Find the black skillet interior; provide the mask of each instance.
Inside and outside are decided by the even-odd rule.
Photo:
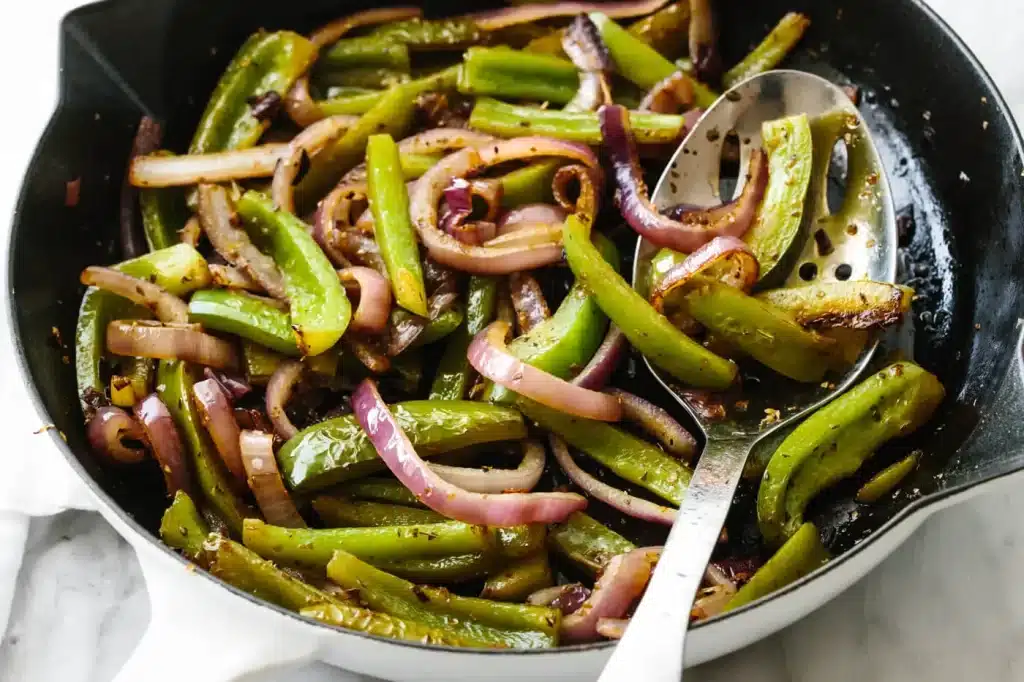
[[[883,154],[901,221],[901,271],[921,296],[914,305],[915,357],[944,380],[949,398],[931,425],[911,440],[887,447],[867,466],[866,476],[918,446],[927,456],[902,495],[860,511],[851,500],[862,475],[816,502],[813,512],[833,550],[842,551],[872,532],[914,499],[1008,473],[1022,466],[1022,453],[991,450],[964,467],[953,456],[982,415],[1006,366],[1020,308],[1019,289],[1024,273],[1024,192],[1019,138],[1003,103],[983,72],[947,29],[916,1],[721,0],[719,4],[725,62],[734,63],[788,10],[804,11],[814,23],[791,64],[861,87],[864,112]],[[117,216],[118,194],[134,129],[142,112],[166,122],[172,149],[184,149],[218,75],[244,38],[258,28],[308,30],[336,16],[372,5],[366,2],[252,0],[245,3],[205,0],[113,0],[77,10],[64,21],[60,106],[28,171],[15,221],[10,263],[13,308],[24,364],[51,420],[67,436],[67,448],[96,485],[144,528],[154,532],[165,503],[159,478],[103,468],[87,449],[70,358],[81,288],[77,275],[86,265],[118,261]],[[676,409],[634,359],[621,378],[632,388]],[[64,206],[65,182],[81,177],[81,201],[74,209]],[[465,10],[464,2],[431,2],[431,15],[455,14]],[[748,486],[739,504],[748,504],[752,486]],[[734,536],[750,537],[740,522]]]

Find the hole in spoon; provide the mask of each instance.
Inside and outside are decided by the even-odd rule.
[[[725,134],[722,142],[719,171],[718,195],[723,202],[732,199],[735,193],[740,173],[740,140],[736,131],[732,130]]]
[[[829,213],[833,215],[841,211],[845,200],[847,188],[848,160],[848,150],[845,142],[841,137],[833,147],[827,175],[827,201]]]
[[[812,262],[805,262],[800,267],[798,272],[802,280],[810,282],[816,278],[818,271],[817,265]]]
[[[837,266],[835,270],[835,275],[838,280],[843,281],[849,280],[852,275],[852,266],[844,263]]]

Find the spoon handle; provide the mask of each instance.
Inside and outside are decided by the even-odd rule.
[[[628,680],[641,680],[645,682],[680,682],[683,674],[685,643],[691,607],[726,518],[747,458],[756,438],[731,440],[709,439],[697,466],[678,514],[646,592],[621,640],[599,678],[599,682],[622,682]]]

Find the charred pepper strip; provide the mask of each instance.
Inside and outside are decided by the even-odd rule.
[[[258,554],[272,561],[310,568],[324,568],[336,550],[345,550],[369,562],[385,561],[479,553],[486,554],[496,552],[496,536],[484,526],[475,526],[456,521],[408,526],[393,526],[366,528],[301,529],[271,526],[257,519],[246,519],[243,529],[243,544]]]
[[[337,552],[327,567],[328,576],[341,587],[358,593],[359,600],[374,610],[448,631],[478,646],[521,648],[544,648],[557,646],[561,613],[555,609],[497,602],[455,595],[443,589],[419,586],[383,572],[345,552]]]
[[[301,608],[299,612],[303,616],[331,625],[376,636],[422,644],[457,647],[472,647],[475,643],[441,628],[427,626],[417,622],[345,604],[322,603]]]
[[[409,347],[416,348],[432,344],[449,336],[457,329],[464,319],[464,312],[462,307],[458,305],[453,305],[428,323],[421,333]]]
[[[678,67],[663,56],[655,49],[623,28],[600,12],[593,12],[588,14],[601,33],[602,38],[618,68],[620,74],[644,90],[649,90],[666,78],[678,72]],[[718,94],[689,75],[684,73],[694,91],[697,107],[707,108],[718,99]]]
[[[243,519],[258,517],[257,513],[245,503],[236,490],[235,482],[225,468],[211,440],[203,428],[201,419],[192,400],[196,368],[179,361],[161,361],[158,368],[157,391],[161,399],[167,407],[190,454],[193,472],[204,498],[203,502],[224,521],[232,533],[241,534]]]
[[[430,400],[461,400],[466,397],[473,374],[467,359],[467,352],[473,336],[468,333],[465,321],[450,336],[444,351],[438,363],[438,368],[433,380],[429,397]]]
[[[382,571],[419,583],[456,583],[477,580],[485,577],[494,570],[497,558],[492,555],[476,553],[439,557],[406,559],[398,561],[372,561],[374,565]]]
[[[911,433],[928,420],[944,396],[943,386],[936,377],[913,363],[902,362],[893,364],[874,374],[803,422],[786,438],[773,455],[765,472],[759,489],[757,506],[759,526],[767,542],[777,545],[801,526],[804,508],[820,491],[851,475],[887,440]]]
[[[488,34],[469,19],[456,17],[444,19],[414,19],[389,23],[374,30],[370,35],[377,38],[382,38],[407,45],[412,50],[430,50],[457,49],[483,41]]]
[[[351,305],[333,266],[307,231],[305,224],[291,213],[278,209],[268,197],[255,191],[248,191],[236,203],[239,214],[247,223],[247,230],[256,245],[271,255],[282,275],[289,304],[289,313],[295,340],[303,355],[319,355],[335,345],[346,329],[351,318]]]
[[[820,540],[817,528],[812,523],[804,523],[793,535],[754,575],[729,601],[725,607],[726,611],[738,608],[770,594],[803,577],[827,562],[831,557]]]
[[[553,526],[549,535],[549,544],[555,551],[592,576],[597,576],[612,557],[626,553],[637,547],[628,540],[583,512],[574,512],[565,523]]]
[[[327,70],[322,68],[316,69],[317,79],[322,86],[341,87],[355,87],[368,89],[385,88],[400,84],[408,83],[410,79],[408,72],[380,67],[358,67],[341,70]]]
[[[194,503],[186,492],[178,490],[171,504],[162,517],[159,531],[161,539],[169,546],[180,551],[192,561],[197,562],[201,559],[203,552],[203,544],[210,531],[207,524],[200,514]]]
[[[318,66],[333,69],[347,69],[365,67],[381,67],[409,73],[411,66],[408,45],[374,35],[340,39],[320,54]]]
[[[562,106],[572,100],[579,87],[579,77],[576,67],[570,62],[560,58],[517,50],[506,47],[474,47],[466,51],[458,85],[459,92],[465,95],[486,96],[551,102]]]
[[[776,67],[799,42],[810,23],[810,19],[802,13],[790,12],[784,16],[763,41],[739,63],[723,75],[723,87],[730,88],[742,81]]]
[[[683,464],[660,449],[609,424],[570,416],[521,397],[515,402],[523,414],[544,428],[560,436],[575,448],[583,452],[623,479],[642,487],[672,503],[680,505],[693,472]]]
[[[479,97],[475,104],[469,120],[470,128],[502,137],[511,137],[539,135],[580,142],[598,146],[602,140],[597,114],[593,112],[572,112],[509,104],[486,97]],[[685,130],[685,122],[682,116],[631,111],[630,120],[638,142],[642,144],[676,143]]]
[[[405,185],[398,147],[388,134],[370,136],[367,143],[368,198],[374,219],[374,233],[388,271],[396,301],[400,306],[419,316],[428,316],[427,299],[416,233],[410,218],[408,192]]]
[[[563,240],[568,262],[578,281],[590,289],[599,306],[625,334],[632,345],[657,365],[679,380],[691,386],[718,389],[727,388],[734,380],[738,371],[735,364],[712,353],[675,328],[666,318],[655,311],[602,257],[590,238],[590,225],[576,215],[572,215],[566,220]]]
[[[341,607],[345,606],[344,601],[335,596],[319,590],[278,568],[272,563],[239,543],[215,534],[208,539],[205,547],[210,559],[210,573],[243,591],[294,611],[318,604],[331,604]]]
[[[303,36],[287,31],[269,33],[260,31],[250,37],[235,56],[217,85],[201,119],[189,150],[192,155],[247,148],[255,145],[270,124],[269,116],[256,117],[250,102],[273,94],[280,98],[284,96],[299,77],[306,71],[316,58],[317,48]]]
[[[690,18],[690,0],[682,0],[670,4],[658,11],[631,24],[627,28],[628,33],[649,45],[668,59],[673,60],[683,55],[687,48],[686,41],[682,39],[686,34]]]
[[[354,500],[374,501],[390,504],[427,509],[410,490],[393,478],[368,477],[344,483],[331,490]]]
[[[359,115],[364,114],[371,110],[380,100],[386,92],[380,90],[361,88],[337,88],[346,92],[335,94],[325,100],[318,101],[317,105],[325,117],[336,115]]]
[[[84,294],[77,321],[75,339],[76,378],[83,409],[87,414],[91,407],[85,399],[104,394],[104,383],[101,371],[101,363],[106,347],[106,329],[109,322],[118,319],[148,319],[153,316],[146,307],[136,305],[114,294],[89,287]],[[112,266],[117,270],[131,276],[152,281],[178,297],[209,285],[210,275],[206,261],[196,249],[186,244],[178,244]]]
[[[538,590],[553,585],[553,579],[551,569],[546,552],[542,552],[512,564],[505,569],[489,577],[485,583],[480,596],[485,599],[510,602],[523,602],[529,595]]]
[[[801,382],[820,382],[830,365],[834,342],[802,327],[787,314],[760,300],[750,296],[730,285],[704,278],[697,277],[684,299],[686,311],[717,336],[780,374]]]
[[[444,522],[446,518],[431,510],[369,501],[352,500],[336,495],[320,495],[313,500],[313,508],[326,527],[365,527],[398,526],[437,523]]]
[[[920,452],[916,451],[886,468],[874,476],[858,490],[855,498],[858,502],[867,503],[873,503],[892,491],[917,467]]]
[[[211,289],[195,292],[189,303],[189,319],[202,324],[205,328],[237,335],[261,346],[289,356],[301,355],[288,313],[261,298],[240,291]]]
[[[385,469],[372,445],[354,417],[350,415],[319,423],[302,431],[284,445],[277,455],[281,471],[290,487],[301,491],[316,490],[338,482],[360,477]],[[492,442],[526,438],[526,429],[522,417],[516,410],[472,401],[410,401],[393,406],[393,413],[422,456],[429,456],[469,446]]]

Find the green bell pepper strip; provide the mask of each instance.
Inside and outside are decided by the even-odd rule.
[[[407,181],[417,179],[424,174],[442,158],[440,155],[420,154],[413,154],[401,154],[400,161],[401,169],[403,178]]]
[[[301,608],[299,612],[302,616],[331,625],[380,637],[422,644],[455,647],[473,647],[475,642],[453,633],[444,628],[428,626],[417,622],[345,604],[322,603]]]
[[[546,551],[521,560],[510,565],[505,569],[489,577],[482,588],[480,596],[485,599],[509,602],[524,602],[529,595],[538,590],[554,584],[551,569]]]
[[[416,231],[410,219],[408,192],[406,188],[397,144],[388,134],[370,136],[367,143],[368,198],[374,219],[374,233],[391,281],[396,303],[412,313],[424,317],[428,315],[427,299]]]
[[[210,558],[210,573],[240,590],[293,611],[319,604],[330,604],[346,608],[345,602],[340,598],[320,590],[287,573],[241,544],[215,534],[206,542],[206,550]]]
[[[763,41],[741,61],[723,75],[723,87],[730,88],[746,79],[775,68],[799,42],[810,23],[810,19],[803,14],[791,12],[784,16]]]
[[[650,306],[602,257],[590,238],[590,225],[575,214],[566,219],[563,242],[569,264],[578,281],[590,290],[600,307],[625,334],[632,345],[658,366],[685,384],[712,389],[724,389],[734,381],[738,370],[735,364],[712,353],[684,334]]]
[[[189,154],[201,154],[248,148],[256,144],[271,122],[253,117],[248,100],[272,92],[284,97],[298,78],[304,74],[317,57],[317,48],[307,39],[293,32],[285,31],[270,33],[260,31],[249,38],[234,57],[217,85],[201,119],[189,149]]]
[[[371,110],[380,100],[384,96],[385,91],[364,88],[338,87],[331,88],[331,92],[340,91],[324,100],[318,100],[317,104],[324,117],[338,115],[362,115]]]
[[[523,136],[538,135],[595,145],[601,144],[602,137],[596,112],[572,112],[509,104],[487,97],[478,97],[468,122],[471,128],[494,135],[507,138]],[[685,128],[685,122],[682,116],[631,111],[630,120],[637,140],[640,144],[675,143]]]
[[[440,557],[416,558],[393,561],[372,561],[374,565],[382,571],[419,583],[435,584],[440,583],[459,583],[483,578],[495,570],[498,559],[491,554],[474,553]]]
[[[762,146],[768,155],[769,179],[763,200],[753,223],[743,239],[751,248],[760,265],[760,280],[764,281],[775,273],[800,233],[813,163],[813,143],[810,125],[806,114],[799,115],[762,123]]]
[[[298,433],[282,447],[277,456],[282,474],[291,488],[300,491],[317,490],[333,484],[381,471],[384,467],[374,448],[354,417],[349,415],[316,424]],[[526,428],[521,415],[513,409],[470,401],[410,401],[393,406],[393,413],[421,456],[430,456],[474,445],[506,440],[518,440],[526,437]]]
[[[524,204],[537,203],[546,203],[552,201],[552,184],[556,171],[565,163],[560,160],[542,160],[510,172],[500,177],[502,192],[501,204],[504,209],[511,209]]]
[[[631,551],[637,547],[628,540],[583,512],[573,512],[565,523],[552,526],[549,535],[549,546],[555,551],[591,576],[597,576],[612,557]]]
[[[535,554],[544,548],[547,535],[547,527],[542,524],[531,524],[506,527],[497,527],[493,529],[497,536],[499,552],[503,557],[511,559],[520,559]]]
[[[342,483],[330,491],[355,500],[371,501],[425,509],[427,509],[411,491],[394,478],[368,477]]]
[[[793,535],[752,577],[726,604],[725,611],[738,608],[764,597],[809,574],[824,564],[831,558],[829,553],[820,540],[817,528],[812,523],[804,523]]]
[[[465,317],[467,331],[473,337],[482,331],[494,320],[497,302],[499,278],[490,276],[472,275],[469,280],[467,288],[467,301]]]
[[[568,379],[587,364],[604,339],[608,325],[608,320],[592,293],[582,281],[577,280],[555,313],[551,317],[514,340],[508,346],[508,351],[520,360],[562,379]],[[618,251],[612,242],[601,235],[595,235],[595,247],[610,269],[617,274],[620,258]],[[514,399],[515,395],[512,391],[491,383],[485,392],[485,399],[504,404]]]
[[[227,471],[213,443],[203,427],[201,419],[192,399],[192,391],[198,368],[179,361],[161,361],[158,366],[157,393],[168,409],[190,455],[193,473],[203,496],[202,504],[211,508],[226,524],[232,533],[241,534],[243,519],[259,516],[242,498],[237,490],[237,484]]]
[[[340,496],[320,495],[313,500],[313,508],[326,527],[369,527],[413,525],[445,522],[445,517],[431,510],[369,501],[351,500]]]
[[[180,489],[175,495],[171,504],[162,516],[159,532],[161,538],[165,544],[180,551],[193,562],[199,562],[203,555],[203,544],[210,530],[189,495]]]
[[[189,316],[191,321],[201,323],[205,328],[236,335],[284,355],[293,356],[301,355],[288,313],[277,308],[262,299],[243,292],[224,289],[209,289],[196,292],[189,301]]]
[[[415,349],[435,343],[451,335],[462,323],[465,315],[462,306],[454,305],[439,315],[435,319],[430,320],[422,332],[412,343],[410,347]]]
[[[483,526],[475,526],[456,521],[429,524],[360,528],[334,528],[328,529],[286,528],[269,525],[257,519],[247,519],[244,524],[242,537],[244,545],[265,558],[276,562],[316,569],[324,569],[336,550],[345,550],[369,562],[496,552],[496,535]]]
[[[562,613],[556,609],[498,602],[455,595],[443,589],[420,586],[381,571],[345,552],[338,551],[326,568],[329,578],[345,589],[357,593],[359,601],[373,610],[445,630],[478,646],[520,648],[546,648],[557,646]]]
[[[767,543],[777,545],[801,526],[804,508],[820,491],[855,472],[886,441],[912,432],[928,420],[944,396],[943,386],[936,377],[913,363],[899,362],[873,374],[848,392],[817,412],[797,427],[775,451],[764,474],[758,493],[757,507],[759,527]]]
[[[181,242],[179,233],[184,227],[190,216],[184,193],[181,188],[156,188],[138,188],[139,205],[144,233],[150,252],[173,246]],[[161,150],[154,155],[163,156],[173,156],[172,152]]]
[[[372,37],[385,39],[407,45],[412,51],[454,49],[482,42],[488,34],[468,18],[456,18],[442,19],[416,19],[394,22],[383,25],[371,32]]]
[[[249,383],[257,385],[266,385],[279,366],[286,360],[285,356],[262,345],[245,339],[242,343],[242,350],[243,366]]]
[[[385,39],[378,36],[361,36],[341,39],[319,54],[318,66],[334,69],[346,69],[362,67],[382,67],[409,73],[411,66],[408,46],[401,42]]]
[[[507,47],[473,47],[465,52],[463,65],[457,87],[461,94],[475,96],[487,96],[548,102],[563,105],[572,100],[579,88],[579,77],[577,69],[571,62],[557,57],[511,49]]]
[[[655,49],[623,28],[600,12],[592,12],[588,15],[600,31],[602,39],[614,61],[620,74],[633,83],[645,90],[649,90],[666,78],[678,72],[677,66],[663,56]],[[689,75],[684,73],[693,89],[696,105],[702,108],[707,108],[717,100],[719,95]]]
[[[289,315],[295,340],[303,355],[318,355],[333,347],[345,332],[351,318],[351,305],[332,264],[307,231],[305,223],[292,214],[277,208],[269,198],[255,191],[248,191],[235,203],[239,214],[247,222],[247,230],[255,244],[271,256],[282,274],[289,305]]]
[[[682,300],[688,313],[718,337],[780,374],[802,382],[820,382],[830,366],[834,342],[802,327],[791,317],[782,311],[727,284],[701,277],[697,277]]]
[[[105,387],[101,371],[101,363],[106,347],[106,328],[111,321],[118,319],[150,319],[152,315],[150,311],[112,293],[89,287],[84,294],[76,325],[75,340],[75,357],[77,386],[83,409],[87,414],[91,407],[84,399],[92,394],[104,395]],[[176,296],[183,296],[210,284],[211,278],[206,261],[196,249],[186,243],[149,253],[112,266],[117,270],[131,276],[152,281]]]
[[[428,400],[461,400],[465,398],[473,376],[473,372],[467,358],[467,351],[474,337],[468,333],[465,320],[450,336],[438,364],[438,368],[433,380]]]
[[[458,77],[458,65],[426,77],[392,87],[381,95],[378,101],[360,119],[356,124],[314,157],[309,170],[296,188],[296,200],[302,211],[310,208],[336,184],[344,174],[360,163],[364,158],[368,139],[371,135],[386,133],[399,138],[413,122],[416,96],[427,91],[446,91],[452,89]]]
[[[686,37],[690,18],[690,0],[681,0],[670,4],[650,15],[632,23],[626,29],[629,34],[649,45],[669,60],[675,59],[688,50]]]
[[[581,451],[623,479],[643,488],[676,505],[681,504],[693,472],[679,461],[658,448],[628,433],[606,423],[574,417],[521,397],[515,403],[523,414],[542,427],[560,436],[575,448]]]
[[[410,82],[410,75],[404,71],[381,67],[364,67],[335,70],[320,67],[314,70],[314,77],[319,88],[330,87],[352,87],[364,89],[375,89],[386,88]]]
[[[875,475],[859,489],[855,497],[856,501],[864,503],[872,503],[877,501],[887,494],[893,491],[917,466],[919,459],[920,451],[915,451],[906,457],[891,465]]]

